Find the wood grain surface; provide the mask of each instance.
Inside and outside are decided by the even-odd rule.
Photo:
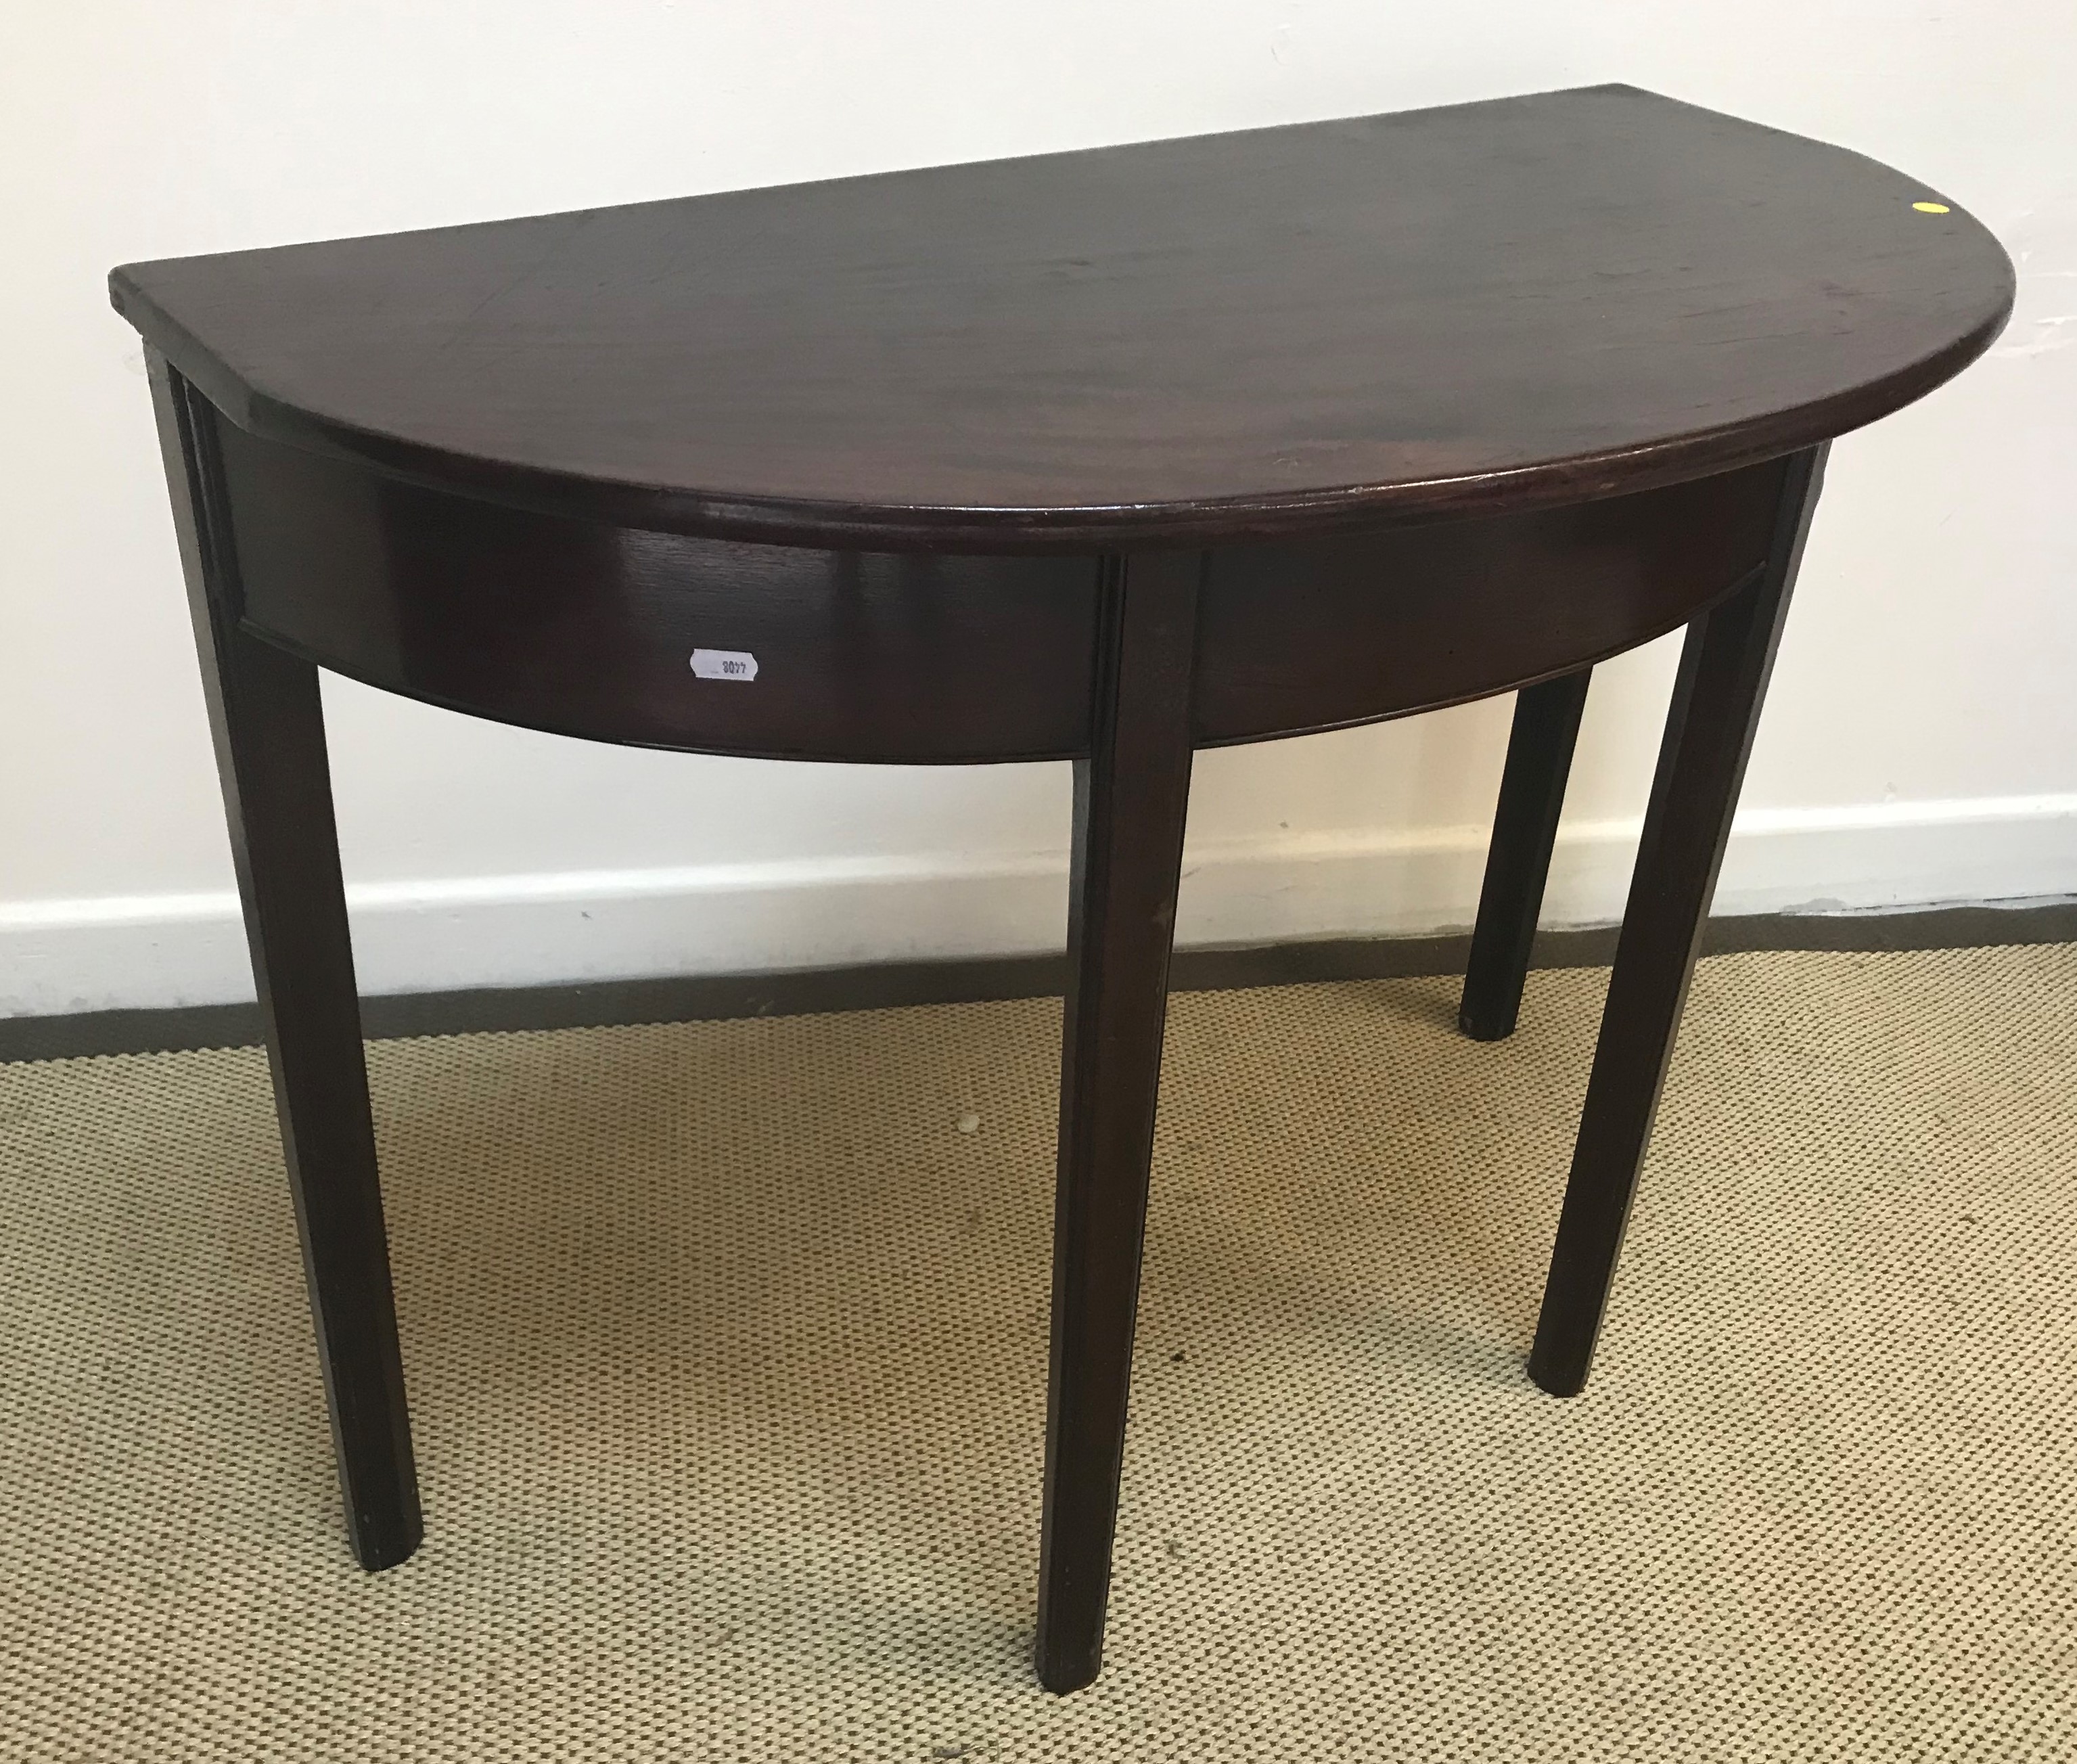
[[[1959,207],[1868,158],[1630,88],[1606,86],[1436,109],[128,266],[110,278],[114,302],[211,401],[253,432],[346,456],[435,486],[612,523],[804,544],[991,551],[1192,544],[1617,493],[1775,457],[1870,421],[1924,393],[1986,347],[2010,310],[2012,273],[1996,241]]]

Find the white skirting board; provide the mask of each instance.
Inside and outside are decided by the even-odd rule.
[[[782,863],[365,883],[348,887],[360,986],[369,994],[1021,954],[1058,946],[1065,935],[1065,852],[805,859]],[[2077,794],[1748,812],[1738,818],[1716,901],[1718,914],[1890,910],[2077,895]],[[1488,830],[1476,826],[1194,844],[1188,847],[1177,940],[1184,946],[1248,944],[1331,936],[1422,934],[1466,926],[1474,913]],[[253,996],[235,897],[227,892],[0,903],[0,1017],[235,1002]],[[1562,828],[1543,917],[1548,925],[1605,925],[1621,917],[1638,830],[1631,821],[1571,823]]]

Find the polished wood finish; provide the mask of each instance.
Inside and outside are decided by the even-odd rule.
[[[435,493],[352,465],[249,436],[221,418],[214,423],[235,510],[234,546],[252,629],[365,683],[511,723],[619,743],[764,756],[913,762],[1068,757],[1086,746],[1098,568],[1096,559],[817,551],[602,526]],[[755,681],[697,678],[689,664],[695,647],[751,653],[759,663]]]
[[[1461,1031],[1475,1040],[1498,1041],[1513,1033],[1517,1021],[1580,720],[1591,682],[1592,669],[1584,669],[1523,689],[1517,698],[1459,1015]]]
[[[1584,1382],[1827,440],[1923,394],[1988,347],[2011,307],[2012,266],[1980,224],[1912,180],[1858,156],[1621,86],[1476,105],[155,264],[116,270],[110,293],[148,343],[356,1549],[371,1566],[408,1554],[419,1529],[314,664],[467,713],[609,741],[728,753],[914,763],[1072,757],[1076,797],[1037,1660],[1054,1689],[1086,1684],[1100,1665],[1183,828],[1193,748],[1325,729],[1523,689],[1464,1009],[1473,1034],[1512,1024],[1588,668],[1684,622],[1691,632],[1634,885],[1530,1371],[1561,1393]],[[699,671],[697,651],[751,655],[730,678]]]
[[[1200,745],[1217,745],[1360,723],[1475,699],[1580,668],[1677,628],[1753,573],[1763,557],[1782,468],[1778,461],[1667,489],[1551,510],[1463,519],[1309,543],[1232,547],[1213,553],[1201,617],[1195,728]]]
[[[1584,1387],[1768,680],[1821,481],[1825,448],[1796,456],[1785,479],[1766,569],[1752,584],[1691,626],[1683,653],[1623,922],[1529,1371],[1537,1384],[1555,1396],[1574,1396]]]
[[[1434,109],[123,267],[110,279],[116,304],[238,426],[440,489],[618,525],[839,548],[1084,551],[1317,535],[1330,526],[1588,499],[1758,463],[1877,418],[1946,380],[1988,343],[2011,306],[2011,267],[1984,228],[1960,209],[1920,213],[1925,186],[1863,156],[1627,87],[1605,86]]]
[[[1202,557],[1182,551],[1119,559],[1106,569],[1089,753],[1076,761],[1054,1262],[1051,1363],[1037,1645],[1038,1674],[1049,1689],[1067,1691],[1091,1682],[1100,1668],[1165,1017],[1167,988],[1192,760],[1190,697]]]
[[[248,435],[202,405],[196,419],[224,477],[231,551],[248,628],[365,682],[477,715],[596,739],[761,756],[936,762],[1071,757],[1087,747],[1098,560],[821,551],[613,528],[438,494],[348,464]],[[1193,737],[1201,745],[1224,744],[1376,720],[1483,696],[1612,655],[1677,627],[1754,570],[1763,556],[1782,466],[1776,461],[1679,485],[1566,507],[1222,551],[1214,555],[1201,618]],[[695,646],[751,652],[760,659],[755,685],[694,677],[688,661]]]
[[[238,623],[235,593],[220,546],[222,504],[198,432],[194,394],[154,352],[151,379],[272,1071],[286,1167],[302,1245],[351,1543],[363,1567],[377,1571],[405,1561],[420,1543],[422,1529],[345,903],[336,842],[317,671],[311,664],[247,634]]]

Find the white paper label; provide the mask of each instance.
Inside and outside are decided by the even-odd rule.
[[[690,666],[696,676],[704,680],[748,681],[756,679],[759,663],[751,652],[697,648],[692,652]]]

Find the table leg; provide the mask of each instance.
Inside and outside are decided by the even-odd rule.
[[[1769,555],[1755,578],[1689,626],[1634,873],[1530,1367],[1531,1379],[1550,1394],[1568,1397],[1584,1387],[1782,626],[1821,479],[1824,447],[1788,459]]]
[[[1165,1017],[1168,979],[1192,758],[1190,705],[1201,555],[1179,552],[1112,560],[1101,597],[1090,753],[1074,765],[1075,811],[1056,1203],[1051,1360],[1037,1642],[1038,1675],[1050,1690],[1069,1691],[1091,1683],[1100,1668]]]
[[[314,666],[243,630],[196,393],[155,353],[152,380],[251,953],[266,1034],[286,1165],[302,1242],[352,1545],[364,1568],[384,1569],[410,1557],[422,1534],[346,909],[336,841],[317,672]]]
[[[1517,697],[1481,897],[1460,1005],[1459,1028],[1469,1038],[1485,1042],[1505,1038],[1515,1029],[1576,738],[1592,675],[1590,668],[1523,689]]]

